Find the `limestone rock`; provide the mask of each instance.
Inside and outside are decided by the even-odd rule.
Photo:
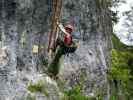
[[[52,0],[0,0],[0,37],[4,47],[9,47],[5,49],[0,48],[0,100],[22,100],[26,98],[36,98],[36,100],[59,100],[59,96],[58,96],[61,92],[56,82],[49,77],[50,82],[46,82],[49,94],[52,93],[49,98],[39,93],[33,95],[27,88],[28,84],[32,81],[36,83],[39,79],[47,80],[48,75],[47,77],[47,67],[44,63],[48,58],[47,45],[48,47],[48,37],[50,30],[51,19],[52,11]],[[75,27],[75,31],[73,34],[76,39],[80,42],[80,46],[74,54],[65,55],[61,62],[62,64],[59,71],[59,79],[66,80],[65,87],[70,88],[74,86],[80,82],[82,74],[84,76],[83,93],[86,95],[92,94],[97,95],[102,95],[105,100],[109,100],[109,86],[107,78],[107,72],[110,65],[110,56],[112,27],[110,15],[111,13],[105,0],[103,2],[99,2],[102,0],[77,0],[63,0],[62,17],[61,22],[64,24],[73,23]],[[33,49],[34,45],[38,45],[38,53],[33,53]],[[46,76],[37,76],[42,73],[46,75]]]
[[[0,48],[0,65],[1,67],[7,65],[9,61],[9,59],[7,49],[6,47],[2,47],[4,48]]]

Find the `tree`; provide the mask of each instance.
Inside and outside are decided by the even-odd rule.
[[[132,28],[133,24],[133,7],[132,5],[131,10],[124,12],[123,15],[125,18],[125,20],[123,26],[126,28],[127,32],[127,41],[129,41],[132,46],[133,44],[133,26]]]

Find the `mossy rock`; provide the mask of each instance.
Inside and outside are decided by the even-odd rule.
[[[46,89],[45,83],[43,81],[39,81],[35,84],[31,84],[28,86],[28,90],[33,93],[38,92],[44,94],[46,96],[48,96],[48,93]]]
[[[82,94],[81,87],[79,86],[75,86],[75,87],[68,91],[66,91],[64,92],[64,96],[62,100],[88,100],[90,99],[86,96]]]

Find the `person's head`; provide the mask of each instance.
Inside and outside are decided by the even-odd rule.
[[[65,26],[65,30],[69,33],[71,34],[73,31],[74,27],[70,24],[69,24]]]

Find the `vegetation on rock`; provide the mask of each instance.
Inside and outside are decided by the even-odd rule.
[[[89,98],[83,95],[81,90],[80,86],[75,86],[74,88],[70,89],[70,90],[65,92],[63,100],[89,100]]]
[[[133,47],[124,45],[125,44],[121,43],[119,39],[114,35],[113,34],[112,40],[114,48],[112,50],[112,66],[110,72],[110,77],[111,75],[110,79],[115,83],[115,88],[117,88],[116,90],[121,87],[121,89],[122,93],[127,100],[130,100],[132,98],[133,92],[132,83],[133,85]],[[117,100],[117,98],[119,98],[121,97],[116,94],[113,94],[112,99],[110,100]],[[118,84],[119,82],[119,86]],[[114,99],[115,97],[116,99]]]
[[[39,81],[35,84],[31,84],[28,86],[28,90],[31,92],[35,93],[38,92],[44,94],[46,96],[48,96],[48,91],[47,93],[46,87],[43,81]]]

